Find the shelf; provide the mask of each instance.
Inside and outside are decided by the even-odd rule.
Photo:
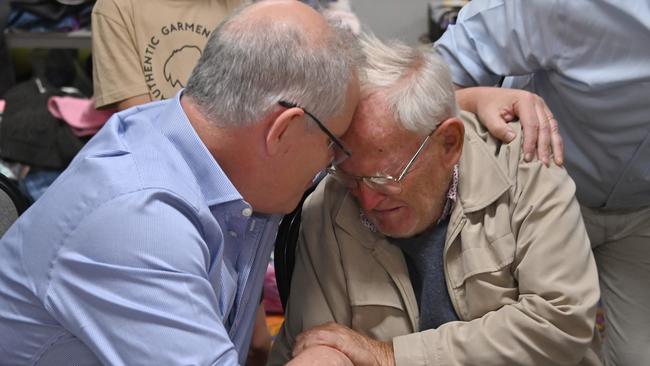
[[[51,49],[56,48],[87,49],[91,49],[91,32],[88,30],[81,30],[77,31],[64,33],[46,32],[5,32],[7,42],[10,48],[42,48]]]

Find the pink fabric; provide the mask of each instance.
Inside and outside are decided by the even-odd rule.
[[[4,100],[0,100],[0,113],[3,113],[5,106],[5,102]]]
[[[48,101],[48,109],[53,116],[64,121],[69,125],[76,136],[87,136],[95,134],[116,111],[112,109],[108,110],[97,110],[94,106],[94,100],[67,96],[53,96]]]
[[[282,314],[283,310],[278,290],[275,276],[275,272],[273,264],[269,264],[266,271],[264,281],[264,302],[265,310],[267,314]]]

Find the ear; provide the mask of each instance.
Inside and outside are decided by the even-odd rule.
[[[300,119],[304,117],[304,111],[299,108],[296,107],[292,108],[288,108],[269,120],[265,138],[267,152],[271,157],[285,150],[286,150],[287,144],[292,142],[288,135],[293,125],[296,125],[295,120]]]
[[[442,151],[442,164],[447,168],[451,168],[459,161],[462,151],[464,140],[464,127],[463,123],[460,119],[453,117],[441,122],[434,135],[441,141]]]

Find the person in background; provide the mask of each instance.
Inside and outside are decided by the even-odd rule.
[[[524,89],[539,94],[548,104],[552,113],[546,116],[550,123],[540,125],[557,132],[564,140],[566,169],[576,184],[578,197],[598,267],[605,315],[604,340],[604,360],[607,365],[650,365],[650,287],[647,282],[650,275],[650,107],[647,97],[650,93],[650,7],[647,1],[624,0],[532,1],[492,1],[474,0],[461,10],[456,26],[451,26],[434,46],[450,66],[454,83],[459,87],[493,85],[505,76],[504,86]],[[505,130],[505,124],[495,121],[490,130]]]
[[[352,122],[342,140],[354,153],[350,158],[328,169],[329,177],[310,195],[304,207],[285,322],[272,348],[270,365],[280,365],[316,347],[331,347],[345,354],[354,365],[600,365],[598,336],[594,337],[596,308],[600,293],[595,263],[575,196],[574,184],[562,167],[537,160],[525,162],[518,122],[511,125],[515,138],[507,145],[491,136],[472,113],[458,113],[451,78],[443,60],[432,51],[412,48],[397,42],[386,44],[369,35],[360,42],[368,63],[361,69],[361,98]]]
[[[0,243],[0,357],[4,364],[63,365],[73,360],[78,364],[136,365],[149,364],[238,365],[245,364],[265,270],[274,242],[279,216],[294,209],[312,178],[342,152],[344,157],[351,153],[337,138],[347,129],[358,99],[355,43],[349,32],[332,27],[316,11],[297,1],[263,1],[239,11],[212,32],[184,91],[169,99],[129,109],[115,115],[82,150],[47,192],[10,228]],[[313,351],[328,360],[347,360],[333,348]]]
[[[97,109],[114,107],[120,110],[148,102],[172,97],[186,85],[189,74],[202,53],[210,33],[223,19],[249,0],[167,0],[147,1],[125,0],[97,0],[92,12],[92,37],[94,96]],[[348,0],[310,1],[303,1],[316,8],[322,8],[328,16],[341,20],[345,26],[358,33],[360,25],[358,20],[351,10]]]
[[[98,108],[115,107],[119,110],[151,101],[173,97],[179,90],[187,85],[188,76],[199,59],[212,30],[246,0],[165,0],[149,1],[127,0],[97,0],[92,12],[92,43],[94,99]]]

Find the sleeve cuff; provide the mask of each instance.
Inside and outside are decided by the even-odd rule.
[[[395,362],[395,366],[439,365],[438,361],[433,353],[427,353],[426,350],[431,350],[436,346],[432,344],[427,344],[426,338],[422,332],[419,332],[393,338],[393,347]]]

